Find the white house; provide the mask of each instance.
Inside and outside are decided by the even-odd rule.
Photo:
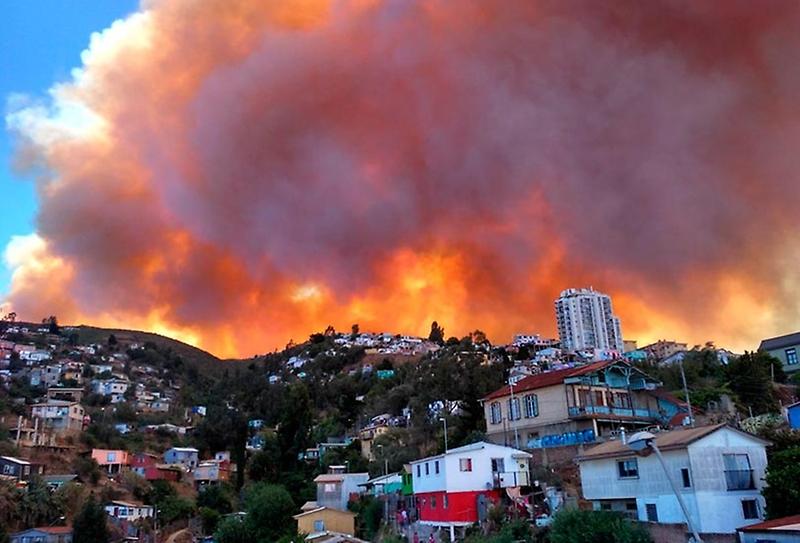
[[[128,381],[117,379],[109,379],[107,380],[93,380],[92,383],[93,390],[96,394],[104,396],[110,396],[111,400],[111,403],[118,403],[124,401],[124,396],[130,385]]]
[[[136,504],[122,501],[113,501],[104,507],[108,515],[117,519],[130,521],[132,522],[144,518],[149,518],[153,517],[153,506],[149,505]]]
[[[448,527],[471,525],[481,518],[491,502],[498,502],[506,489],[530,486],[529,453],[513,448],[485,442],[479,442],[450,450],[442,454],[410,462],[414,495],[417,500],[420,521],[425,524]]]
[[[764,501],[761,495],[767,460],[765,448],[769,443],[757,437],[723,424],[681,429],[657,434],[654,443],[662,452],[670,475],[678,486],[696,529],[701,533],[735,533],[739,527],[757,523],[764,517]],[[594,446],[578,458],[584,498],[593,502],[594,509],[621,511],[642,521],[669,523],[684,523],[685,519],[665,473],[656,455],[637,456],[621,439]]]

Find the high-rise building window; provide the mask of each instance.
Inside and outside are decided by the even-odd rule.
[[[572,350],[579,350],[593,348],[623,351],[623,345],[618,317],[614,314],[611,300],[609,296],[591,289],[569,289],[562,292],[559,298],[555,303],[555,309],[559,335],[563,347]]]

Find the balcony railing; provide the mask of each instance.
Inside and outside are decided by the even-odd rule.
[[[607,406],[574,406],[569,408],[569,416],[574,417],[590,414],[612,415],[639,418],[656,419],[658,414],[648,409],[636,408],[627,408]]]
[[[752,470],[724,470],[727,486],[727,490],[731,491],[740,490],[750,490],[755,489],[755,487]]]
[[[510,472],[493,472],[493,476],[494,488],[506,488],[524,486],[530,486],[530,473],[527,471],[512,471]]]

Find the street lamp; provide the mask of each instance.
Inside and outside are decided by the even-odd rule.
[[[686,519],[689,529],[692,533],[696,543],[703,543],[691,520],[688,509],[678,488],[676,483],[671,476],[660,450],[655,443],[655,437],[651,432],[642,431],[636,433],[631,436],[627,443],[628,447],[635,452],[639,453],[649,448],[655,453],[669,482]]]
[[[47,526],[51,527],[55,525],[57,523],[62,522],[66,520],[66,517],[64,516],[60,516],[55,520],[53,521]]]
[[[448,451],[448,441],[447,426],[447,422],[445,417],[440,417],[439,420],[443,423],[444,429],[444,452],[447,453]]]

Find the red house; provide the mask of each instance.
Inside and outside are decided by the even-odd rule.
[[[521,450],[484,442],[479,442],[450,450],[443,454],[411,462],[412,483],[420,521],[425,524],[447,527],[453,532],[455,527],[467,526],[482,520],[491,504],[499,502],[508,489],[530,486],[529,461],[531,455]]]
[[[138,453],[132,456],[131,465],[131,470],[143,477],[148,481],[159,480],[178,481],[181,475],[180,470],[173,467],[159,463],[160,456],[149,453]]]

